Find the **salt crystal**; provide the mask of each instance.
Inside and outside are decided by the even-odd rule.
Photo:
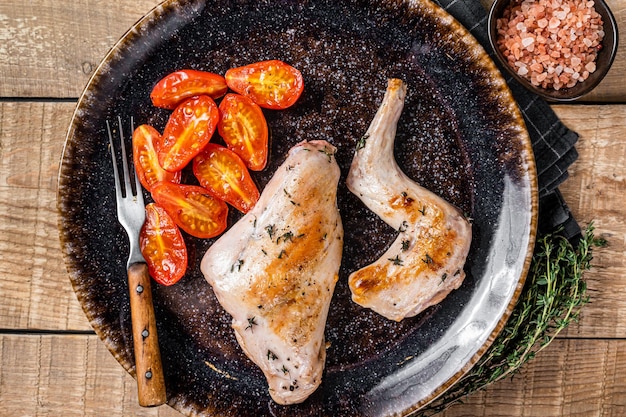
[[[595,62],[590,62],[585,65],[585,69],[591,73],[595,71],[596,70],[596,66]]]
[[[544,28],[548,26],[548,20],[544,18],[540,19],[537,22],[538,27],[543,29]]]
[[[549,27],[550,29],[554,29],[559,27],[560,25],[560,21],[558,18],[554,17],[552,17],[549,22],[548,28]]]
[[[521,43],[523,47],[527,47],[535,42],[535,40],[532,36],[528,36],[530,37],[523,38]]]
[[[517,72],[519,74],[517,75],[523,76],[529,73],[527,67],[523,66],[524,67],[520,67]]]
[[[559,11],[555,13],[554,12],[554,16],[558,19],[562,21],[566,19],[567,15],[567,12],[563,11]]]

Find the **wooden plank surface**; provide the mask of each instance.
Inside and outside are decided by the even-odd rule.
[[[109,49],[135,21],[161,2],[155,0],[126,1],[64,0],[51,1],[37,0],[26,2],[18,0],[4,0],[0,6],[0,97],[78,97],[92,72]],[[618,56],[613,67],[601,85],[583,100],[615,102],[625,101],[626,93],[626,46],[623,41],[619,46]],[[607,0],[620,25],[626,18],[626,0]],[[489,5],[492,0],[483,0],[483,4]]]
[[[611,408],[624,405],[622,382],[607,380],[599,391],[597,372],[608,371],[605,377],[612,378],[626,367],[623,340],[610,340],[626,337],[626,309],[621,294],[625,294],[626,206],[622,203],[626,185],[626,141],[622,132],[626,131],[626,106],[622,105],[555,106],[560,117],[581,135],[578,145],[580,157],[571,170],[571,176],[561,189],[575,214],[584,225],[594,220],[597,234],[607,239],[608,246],[595,252],[594,269],[587,274],[591,303],[584,308],[580,323],[569,328],[566,339],[559,340],[511,382],[504,381],[486,392],[473,395],[467,405],[455,407],[446,414],[452,416],[471,415],[481,409],[489,410],[487,415],[495,415],[515,404],[525,404],[524,415],[585,415],[588,410],[608,409],[603,415],[621,415]],[[74,297],[61,256],[56,228],[55,198],[57,169],[65,133],[74,103],[19,102],[2,103],[0,117],[0,138],[12,138],[3,142],[0,155],[0,271],[0,329],[44,329],[56,331],[91,329]],[[77,415],[100,415],[91,407],[112,407],[109,399],[124,395],[119,415],[161,415],[135,407],[133,383],[95,336],[26,336],[4,335],[2,347],[2,381],[14,381],[14,376],[6,377],[12,366],[20,366],[17,356],[41,358],[43,353],[50,373],[77,383],[84,390],[82,395],[70,390],[56,379],[26,380],[44,397],[38,400],[40,414],[61,407],[76,396],[82,403]],[[15,404],[8,400],[0,402],[0,415],[9,415],[33,404]],[[95,374],[87,378],[76,374],[75,364],[66,362],[81,359],[82,370]],[[44,371],[18,369],[19,378],[32,378]],[[67,340],[85,352],[68,351]],[[583,381],[595,381],[589,390],[578,386]],[[57,401],[47,397],[53,393],[66,399]],[[113,378],[115,383],[102,381],[98,378]],[[34,136],[24,135],[30,129],[38,134]],[[568,349],[565,356],[559,356],[564,346]],[[100,369],[101,363],[108,362],[107,369]],[[0,387],[5,393],[14,388]],[[607,399],[616,404],[602,404]],[[28,126],[39,126],[37,131]],[[24,395],[15,397],[24,401]]]
[[[57,229],[56,200],[57,174],[64,138],[77,97],[105,53],[136,20],[159,4],[159,0],[113,0],[105,3],[93,0],[28,1],[4,0],[0,7],[0,416],[157,416],[172,417],[180,414],[166,406],[148,410],[137,405],[136,384],[93,333],[71,288],[60,249]],[[443,417],[479,416],[626,416],[626,316],[626,203],[626,44],[621,42],[615,66],[600,86],[583,100],[619,104],[563,105],[553,106],[565,123],[581,135],[577,147],[580,157],[570,170],[570,177],[561,189],[574,214],[584,226],[593,220],[597,235],[607,239],[607,247],[595,250],[594,267],[586,276],[592,301],[584,309],[579,323],[573,325],[514,378],[502,381],[469,397],[444,413]],[[608,0],[620,26],[626,21],[626,0]]]
[[[15,102],[0,103],[0,245],[0,275],[0,328],[11,329],[84,330],[91,329],[71,288],[60,247],[57,226],[56,193],[58,168],[66,132],[75,103]]]
[[[555,105],[556,112],[566,125],[578,132],[580,137],[576,147],[579,153],[579,160],[569,169],[570,177],[561,187],[562,192],[575,217],[584,225],[594,222],[597,236],[605,238],[608,244],[605,248],[597,248],[594,253],[593,268],[587,275],[588,283],[588,292],[592,301],[585,308],[579,324],[569,327],[567,334],[588,337],[624,337],[625,333],[624,325],[626,318],[626,304],[622,295],[626,292],[626,199],[626,106],[597,105],[583,106]]]
[[[622,340],[571,339],[567,340],[558,339],[536,358],[525,366],[520,373],[512,378],[500,381],[482,391],[466,397],[461,404],[456,405],[444,413],[441,417],[486,416],[531,416],[542,417],[553,416],[586,417],[594,416],[615,417],[626,415],[626,381],[623,377],[626,366],[626,342]]]
[[[135,381],[112,357],[96,336],[58,335],[0,335],[0,345],[3,365],[0,369],[0,415],[13,416],[34,416],[38,415],[61,416],[146,416],[173,417],[181,415],[168,406],[149,409],[138,407]],[[503,380],[465,398],[462,404],[454,405],[440,416],[445,417],[480,416],[518,416],[533,417],[560,416],[583,417],[598,415],[616,417],[626,415],[626,380],[622,377],[626,369],[626,340],[567,340],[559,339],[514,377]]]
[[[0,282],[0,329],[86,330],[90,328],[72,291],[61,254],[56,224],[56,176],[66,130],[74,107],[74,103],[18,102],[1,104],[0,137],[5,138],[0,155],[0,250],[3,255],[0,259],[0,271],[4,278]],[[591,303],[585,307],[580,323],[568,329],[569,336],[590,337],[626,337],[626,305],[621,297],[626,291],[626,227],[626,205],[622,203],[626,190],[626,105],[561,105],[554,108],[565,123],[581,135],[577,147],[580,157],[570,170],[570,177],[562,187],[566,200],[583,226],[594,220],[597,235],[606,238],[609,246],[595,251],[594,268],[588,275]],[[31,130],[35,136],[23,134]]]
[[[100,340],[94,335],[89,336],[77,335],[0,335],[0,349],[2,357],[2,367],[0,367],[0,416],[61,416],[65,417],[78,416],[136,416],[169,417],[181,416],[178,412],[167,406],[156,408],[143,408],[138,405],[136,382],[115,360]]]
[[[159,4],[159,0],[114,1],[80,0],[33,0],[28,2],[17,0],[4,0],[0,4],[0,97],[78,97],[92,73],[106,53],[123,34],[143,15]]]

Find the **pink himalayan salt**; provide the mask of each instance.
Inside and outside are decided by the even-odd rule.
[[[534,85],[558,90],[564,87],[571,87],[584,80],[597,69],[595,62],[604,35],[601,16],[594,10],[594,1],[574,0],[513,0],[496,23],[498,37],[496,44],[511,66],[515,68],[518,74],[526,78]]]

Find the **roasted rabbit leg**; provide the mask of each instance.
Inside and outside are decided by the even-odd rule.
[[[398,321],[418,314],[425,309],[440,302],[453,290],[460,286],[465,276],[463,269],[472,239],[471,226],[458,209],[438,196],[415,183],[402,172],[395,160],[393,152],[397,124],[404,105],[406,86],[400,79],[390,79],[384,99],[366,133],[359,143],[346,181],[349,189],[370,209],[389,225],[398,231],[398,236],[383,256],[371,264],[349,275],[349,285],[354,301],[392,320]]]
[[[326,356],[324,330],[330,302],[338,277],[343,245],[343,228],[336,201],[337,188],[340,172],[334,156],[336,149],[326,141],[301,142],[291,149],[287,158],[264,189],[256,205],[211,246],[202,260],[201,269],[223,307],[233,318],[232,325],[237,339],[246,354],[265,373],[271,397],[279,404],[292,404],[304,401],[320,384]]]

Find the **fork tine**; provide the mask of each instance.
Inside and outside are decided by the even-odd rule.
[[[111,151],[116,190],[116,194],[119,198],[123,199],[130,196],[135,196],[141,204],[143,201],[142,188],[133,165],[129,166],[125,142],[125,138],[123,124],[120,116],[118,116],[118,123],[119,137],[122,159],[123,188],[115,155],[115,146],[112,132],[108,119],[106,123]],[[130,122],[130,131],[134,131],[134,121],[131,115]]]
[[[116,195],[118,199],[122,198],[121,186],[120,182],[119,175],[115,153],[115,147],[112,134],[110,125],[108,120],[106,120],[106,123],[109,140],[110,151],[112,160],[114,176]]]
[[[133,161],[133,171],[132,169],[134,179],[135,187],[136,192],[135,192],[138,202],[142,205],[144,205],[142,187],[137,174],[136,166],[135,168],[134,163],[134,159]],[[134,119],[132,115],[130,118],[130,126],[131,138],[134,131]]]
[[[118,118],[119,137],[122,156],[122,164],[124,179],[124,187],[125,197],[136,194],[132,188],[130,178],[130,174],[128,166],[128,162],[126,152],[125,140],[121,117],[119,115]]]

